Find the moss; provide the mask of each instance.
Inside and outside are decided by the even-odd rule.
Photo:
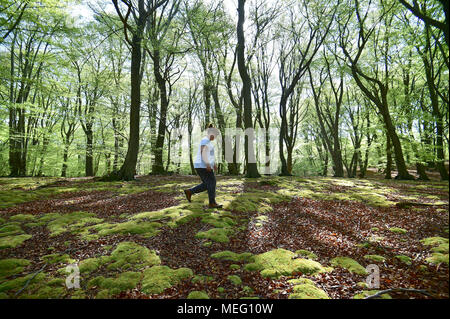
[[[108,299],[110,297],[110,293],[108,289],[103,289],[105,290],[101,290],[98,294],[97,292],[96,299]]]
[[[186,204],[183,204],[171,207],[170,207],[156,211],[144,212],[135,215],[130,218],[136,220],[161,221],[166,220],[170,220],[171,222],[178,223],[182,224],[189,219],[196,216],[188,217],[194,214],[194,210]],[[182,219],[186,219],[182,221]]]
[[[444,254],[449,252],[449,244],[447,243],[443,243],[439,245],[436,247],[434,247],[430,250],[437,253],[442,253]]]
[[[36,216],[35,215],[27,214],[16,214],[18,215],[14,215],[9,218],[10,221],[25,222],[30,222],[35,220],[36,218]]]
[[[165,289],[169,288],[184,279],[187,279],[193,276],[193,271],[187,268],[172,269],[166,266],[154,266],[143,271],[144,276],[142,282],[142,292],[149,294],[157,294],[162,293]]]
[[[139,282],[141,278],[141,273],[137,272],[124,272],[116,277],[108,278],[101,276],[96,277],[90,280],[87,284],[88,288],[97,287],[103,289],[107,289],[116,293],[124,291],[135,288]]]
[[[408,231],[402,228],[396,227],[391,227],[393,228],[389,228],[390,231],[395,233],[402,234],[406,234],[407,232]]]
[[[371,231],[375,232],[379,231],[379,228],[377,227],[373,227],[372,226]]]
[[[385,257],[378,255],[365,255],[364,258],[374,262],[383,262],[385,261]]]
[[[231,264],[230,267],[231,270],[236,270],[240,269],[240,266],[236,264]]]
[[[224,293],[225,292],[225,288],[221,287],[218,287],[217,290],[218,293]]]
[[[33,235],[23,234],[24,235],[12,236],[0,237],[0,249],[10,248],[14,248],[20,245],[25,241],[31,238],[32,236]]]
[[[207,293],[203,291],[191,291],[187,297],[187,299],[209,299],[209,297]]]
[[[309,274],[315,274],[327,271],[321,264],[315,261],[301,258],[295,258],[295,254],[291,251],[279,248],[259,255],[254,256],[254,263],[246,264],[245,269],[250,271],[257,270],[261,271],[262,277],[277,278],[283,275],[291,275],[296,273]]]
[[[412,259],[408,256],[402,255],[398,255],[394,257],[396,258],[402,262],[408,265],[411,265],[412,261]]]
[[[30,288],[36,288],[35,284],[39,284],[45,280],[46,274],[41,272],[37,274],[37,275],[33,277],[33,274],[31,274],[21,277],[16,278],[12,280],[7,281],[0,284],[0,293],[3,292],[11,292],[9,291],[15,292],[22,288],[25,284],[28,280],[29,281],[29,285],[27,289],[28,290],[30,290]]]
[[[209,241],[205,242],[201,245],[204,247],[208,247],[212,246],[213,243]]]
[[[288,198],[278,193],[274,193],[255,190],[256,191],[241,193],[237,196],[233,197],[219,197],[217,201],[223,203],[224,209],[232,211],[247,212],[257,212],[263,214],[271,211],[272,209],[271,204],[277,203]]]
[[[194,283],[207,283],[208,281],[212,281],[214,278],[210,276],[199,275],[195,275],[192,279],[191,282]]]
[[[127,270],[131,269],[138,270],[151,266],[160,264],[160,258],[153,250],[151,251],[147,248],[139,245],[133,242],[120,242],[112,252],[110,256],[104,256],[97,258],[89,258],[80,262],[79,267],[80,273],[89,273],[105,265],[108,270],[117,270],[115,269]]]
[[[150,266],[157,265],[161,263],[159,256],[155,252],[154,250],[150,251],[148,248],[144,247],[132,242],[123,242],[118,244],[115,250],[111,254],[110,259],[109,257],[108,262],[112,262],[106,267],[111,270],[118,269],[126,269],[130,268],[137,269],[141,269]]]
[[[251,294],[253,294],[254,290],[250,287],[248,286],[244,286],[242,289],[243,292],[248,295]]]
[[[441,237],[429,237],[420,241],[426,246],[432,246],[431,250],[432,252],[431,256],[425,259],[427,262],[438,265],[442,263],[449,264],[449,239]]]
[[[51,237],[59,235],[63,233],[68,232],[73,234],[84,233],[89,232],[85,225],[92,224],[97,224],[103,221],[102,219],[96,218],[94,213],[82,212],[71,212],[73,213],[65,214],[61,215],[56,213],[47,214],[41,217],[36,225],[45,225],[49,229]]]
[[[93,229],[98,231],[98,234],[101,236],[113,234],[137,234],[147,238],[158,234],[159,229],[162,225],[157,222],[135,220],[125,222],[112,224],[110,223],[101,224],[94,226]]]
[[[326,292],[318,288],[314,285],[309,283],[307,283],[303,284],[297,285],[293,287],[293,292],[294,293],[290,294],[289,299],[329,299],[329,297],[326,293]]]
[[[25,259],[20,259],[13,258],[9,259],[4,259],[0,260],[0,279],[3,278],[8,277],[12,275],[18,274],[22,272],[26,266],[30,265],[30,261]]]
[[[82,260],[79,264],[79,269],[80,273],[88,273],[92,272],[101,266],[102,264],[103,263],[101,258],[86,258],[88,259]]]
[[[348,270],[352,273],[355,273],[361,275],[366,275],[368,274],[364,267],[360,265],[357,261],[348,257],[336,257],[331,260],[331,265],[335,266],[336,267],[340,267],[344,268]]]
[[[5,224],[0,227],[0,237],[16,235],[24,233],[19,224],[17,223],[7,223],[9,224]]]
[[[217,228],[222,228],[231,227],[235,225],[236,223],[234,220],[227,216],[225,216],[222,214],[212,213],[202,217],[201,222],[209,224]]]
[[[365,298],[375,294],[380,291],[376,290],[371,290],[369,291],[365,290],[360,293],[356,294],[353,298],[354,299],[365,299]],[[392,297],[388,294],[383,294],[378,298],[385,299],[392,299]]]
[[[447,244],[449,243],[449,239],[441,237],[430,237],[421,240],[422,243],[427,246],[435,246],[443,244]]]
[[[229,240],[228,235],[229,235],[233,232],[232,229],[226,228],[213,228],[207,231],[202,231],[198,232],[195,236],[197,238],[209,239],[213,241],[225,243],[229,242]]]
[[[365,282],[359,282],[358,281],[357,286],[363,288],[368,288],[368,284]]]
[[[218,252],[211,255],[212,258],[215,258],[223,260],[228,260],[237,262],[241,261],[246,262],[251,262],[255,259],[254,258],[252,253],[246,252],[240,254],[229,251],[220,251],[222,252]]]
[[[65,254],[64,255],[54,254],[51,254],[43,256],[42,255],[41,259],[49,264],[64,263],[70,263],[71,259],[70,259],[69,255]]]
[[[376,243],[380,242],[384,240],[384,237],[383,236],[379,236],[373,235],[367,239],[369,243]]]
[[[296,255],[310,259],[314,260],[317,259],[317,255],[310,251],[301,249],[302,250],[297,250],[295,253]]]
[[[426,261],[433,264],[438,265],[442,263],[449,264],[449,254],[436,253],[432,253],[432,256],[427,258],[426,257]]]
[[[236,275],[229,275],[227,278],[229,281],[233,283],[233,284],[238,286],[242,284],[242,281],[240,277]]]
[[[71,296],[70,298],[73,299],[85,299],[86,297],[85,292],[83,290],[79,289],[77,289]]]
[[[364,248],[370,248],[371,244],[370,242],[364,242],[362,243],[356,244],[357,247]]]

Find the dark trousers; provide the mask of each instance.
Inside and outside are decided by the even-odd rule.
[[[215,197],[216,179],[214,173],[214,171],[212,170],[208,172],[205,168],[196,168],[196,170],[198,174],[202,181],[202,183],[190,189],[191,193],[198,193],[202,192],[206,190],[208,191],[209,203],[214,205],[215,201]]]

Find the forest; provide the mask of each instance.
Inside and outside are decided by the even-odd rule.
[[[443,0],[0,0],[0,299],[17,298],[273,298],[277,299],[448,298],[449,98],[449,1]],[[216,127],[217,199],[224,209],[208,209],[206,193],[186,199],[182,191],[200,183],[195,166],[197,149],[208,125]],[[77,290],[67,284],[66,277],[72,264],[78,272]]]

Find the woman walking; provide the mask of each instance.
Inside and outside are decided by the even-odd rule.
[[[207,134],[200,142],[197,154],[194,163],[194,168],[201,179],[202,183],[190,189],[184,190],[187,199],[190,203],[192,194],[199,193],[208,190],[209,208],[221,208],[222,205],[217,204],[215,200],[216,186],[216,179],[214,173],[217,169],[217,165],[215,164],[214,147],[211,142],[213,141],[218,134],[218,130],[210,123],[207,128]]]

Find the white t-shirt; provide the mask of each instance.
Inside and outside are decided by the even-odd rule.
[[[200,141],[200,143],[196,157],[194,163],[194,168],[206,168],[206,164],[203,159],[201,155],[201,147],[205,145],[206,146],[207,146],[209,150],[209,154],[208,158],[211,168],[215,167],[214,166],[215,161],[214,154],[214,147],[209,138],[205,137]]]

